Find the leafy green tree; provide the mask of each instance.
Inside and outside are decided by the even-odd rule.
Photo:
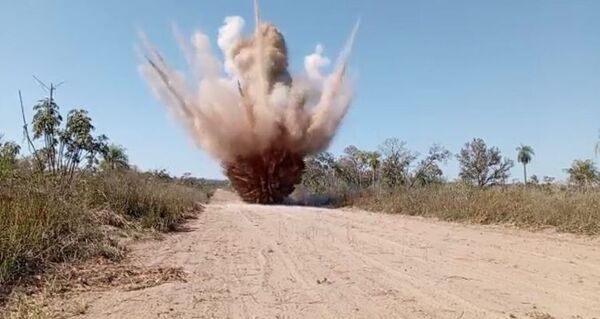
[[[83,110],[71,110],[68,115],[65,128],[60,133],[60,145],[58,162],[61,169],[66,170],[71,174],[77,168],[81,162],[85,160],[88,168],[98,163],[96,156],[106,152],[108,148],[106,144],[107,138],[102,135],[95,137],[91,134],[95,130],[87,111]]]
[[[10,141],[2,142],[2,137],[0,134],[0,180],[10,176],[11,173],[16,169],[17,165],[17,157],[20,151],[20,146],[15,143]]]
[[[569,181],[574,184],[581,186],[590,186],[599,182],[600,174],[598,170],[592,160],[576,160],[572,163],[571,167],[565,170],[568,175]]]
[[[60,185],[69,185],[79,170],[86,168],[92,168],[98,164],[98,155],[105,153],[108,149],[107,144],[108,139],[105,135],[93,136],[95,128],[87,111],[80,109],[72,110],[68,113],[64,127],[61,127],[63,120],[59,107],[52,97],[52,92],[48,98],[41,100],[33,107],[34,113],[32,124],[33,141],[41,141],[42,145],[34,155],[41,160],[41,169],[48,172],[58,180]]]
[[[120,170],[129,168],[129,160],[125,148],[119,145],[114,144],[110,144],[107,148],[105,152],[101,155],[102,161],[101,159],[100,165],[101,169],[106,170]]]
[[[43,148],[39,150],[45,160],[45,164],[50,171],[55,172],[57,168],[56,157],[56,151],[62,119],[58,106],[51,97],[39,101],[33,108],[35,112],[33,119],[32,126],[33,139],[36,140],[43,139]]]
[[[527,145],[522,145],[516,148],[517,152],[518,152],[517,157],[518,162],[523,164],[524,176],[524,184],[527,185],[527,171],[526,167],[531,161],[535,153],[532,147]]]
[[[513,161],[502,157],[498,148],[494,147],[488,148],[482,138],[474,138],[471,142],[467,142],[460,152],[457,156],[460,166],[460,170],[459,175],[462,180],[466,182],[471,183],[479,187],[504,183],[510,175],[509,171],[514,166]]]

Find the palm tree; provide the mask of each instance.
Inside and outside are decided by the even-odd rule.
[[[100,165],[103,170],[125,169],[129,168],[128,157],[125,152],[125,148],[119,145],[113,144],[108,146],[106,151],[103,155],[102,161]]]
[[[533,155],[535,155],[533,148],[531,146],[520,144],[522,145],[516,148],[518,154],[517,158],[519,162],[523,164],[524,172],[524,182],[526,186],[527,184],[527,173],[526,168],[527,164],[529,164],[532,159]]]
[[[375,188],[377,171],[378,170],[380,163],[380,159],[381,155],[379,152],[375,151],[373,152],[368,152],[366,158],[367,156],[367,162],[372,172],[372,184]]]
[[[582,186],[588,186],[598,182],[600,177],[600,173],[596,167],[592,160],[575,160],[570,168],[565,170],[569,176],[569,181],[574,184]]]

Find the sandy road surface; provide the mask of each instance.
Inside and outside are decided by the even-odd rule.
[[[232,202],[211,203],[198,219],[191,222],[192,231],[174,234],[163,241],[145,242],[134,247],[134,253],[141,264],[182,267],[187,274],[187,282],[175,282],[136,291],[113,291],[83,295],[89,307],[82,317],[93,318],[433,318],[549,318],[540,316],[545,312],[556,318],[600,318],[600,240],[562,234],[534,233],[503,228],[453,224],[424,219],[356,211],[295,207],[261,207]]]

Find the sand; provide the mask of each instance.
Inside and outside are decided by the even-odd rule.
[[[133,291],[114,290],[87,293],[77,297],[88,305],[82,318],[442,318],[600,318],[600,239],[552,232],[532,232],[501,226],[464,225],[414,217],[373,213],[356,210],[282,206],[263,206],[243,204],[221,191],[199,217],[189,223],[189,231],[167,236],[166,240],[138,243],[132,247],[136,262],[146,266],[184,267],[186,280]]]

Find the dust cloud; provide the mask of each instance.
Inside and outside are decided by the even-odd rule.
[[[244,200],[255,202],[278,202],[285,194],[257,199],[257,193],[272,192],[281,184],[281,175],[291,174],[288,183],[297,183],[304,167],[300,161],[307,155],[313,154],[327,148],[349,107],[352,97],[352,88],[346,78],[346,66],[359,25],[357,22],[329,74],[323,74],[323,69],[331,65],[331,61],[323,55],[323,45],[316,45],[315,52],[305,57],[304,72],[293,76],[288,69],[288,49],[282,33],[272,24],[260,21],[258,9],[255,3],[255,28],[251,35],[244,35],[245,20],[238,16],[227,16],[218,32],[217,43],[222,55],[222,60],[213,53],[208,35],[196,31],[188,39],[175,29],[175,35],[190,69],[184,72],[173,69],[144,35],[142,35],[142,62],[138,68],[156,97],[169,109],[186,128],[196,144],[221,163],[230,179],[241,174],[239,182],[246,184],[246,192],[254,193]],[[250,186],[253,182],[246,179],[256,179],[259,186]],[[286,166],[295,166],[292,173]],[[289,194],[293,188],[289,189],[281,191]],[[238,192],[243,192],[233,183]]]

